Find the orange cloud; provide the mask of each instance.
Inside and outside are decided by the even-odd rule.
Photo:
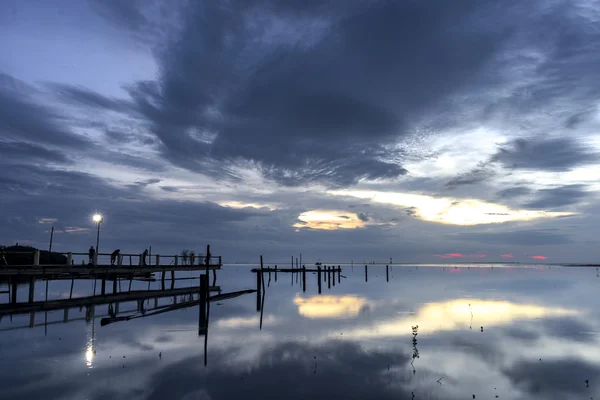
[[[514,258],[514,255],[509,253],[505,254],[503,254],[502,253],[501,258],[505,259],[509,259]]]
[[[548,258],[546,256],[540,255],[535,255],[530,258],[534,259],[545,260]]]

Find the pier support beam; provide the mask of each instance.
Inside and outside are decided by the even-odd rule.
[[[208,277],[205,275],[200,275],[200,303],[199,308],[200,306],[199,313],[199,335],[206,334],[207,328],[207,309],[208,287]]]
[[[40,264],[40,252],[41,251],[37,250],[34,252],[34,256],[33,265],[37,265],[36,266]]]
[[[101,295],[105,295],[106,285],[106,278],[103,276],[101,283]]]
[[[28,302],[30,303],[34,302],[35,286],[35,278],[33,277],[30,278],[29,291],[29,295]]]
[[[73,263],[72,256],[72,252],[68,252],[67,255],[67,263],[68,265],[72,265]]]

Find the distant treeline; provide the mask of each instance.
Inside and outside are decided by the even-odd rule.
[[[0,245],[0,266],[5,265],[29,265],[33,264],[34,258],[34,253],[37,249],[35,247],[18,245],[8,246]],[[67,257],[61,254],[51,253],[44,250],[40,250],[40,264],[67,264]]]

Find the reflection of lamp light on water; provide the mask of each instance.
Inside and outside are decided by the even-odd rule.
[[[87,367],[92,367],[92,363],[95,353],[94,348],[93,350],[92,346],[88,346],[85,355],[86,363]]]

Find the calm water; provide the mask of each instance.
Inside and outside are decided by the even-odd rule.
[[[279,274],[277,282],[265,275],[266,288],[261,331],[256,293],[210,304],[206,368],[204,364],[205,337],[198,335],[199,307],[192,307],[152,316],[100,326],[100,319],[107,314],[107,306],[95,307],[94,317],[85,322],[85,309],[70,309],[68,318],[76,321],[63,323],[63,311],[35,314],[35,328],[28,328],[30,315],[4,316],[0,322],[0,399],[238,399],[242,398],[337,399],[600,399],[600,279],[595,268],[412,267],[394,267],[386,283],[385,267],[369,267],[367,283],[363,267],[345,268],[340,282],[330,289],[322,282],[322,296],[317,294],[317,274],[307,274],[307,293],[291,274]],[[229,266],[218,272],[218,282],[224,292],[256,288],[256,279],[247,266]],[[50,282],[48,293],[51,299],[68,297],[70,286],[68,282]],[[74,296],[89,295],[93,281],[80,281],[75,283]],[[120,303],[121,314],[136,314],[136,303]],[[45,284],[37,282],[36,301],[45,299]],[[199,281],[177,281],[177,288],[195,284]],[[133,289],[147,289],[147,283],[135,281]],[[24,286],[19,293],[20,300],[26,300],[27,291]],[[172,298],[161,300],[159,306],[173,302]],[[147,309],[155,306],[153,299],[144,304]],[[161,283],[152,283],[157,290]]]

